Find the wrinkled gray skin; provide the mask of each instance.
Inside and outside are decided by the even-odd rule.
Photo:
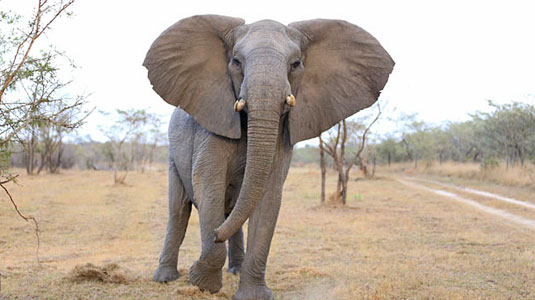
[[[268,20],[247,25],[240,19],[206,14],[181,20],[162,33],[150,48],[144,63],[149,71],[149,78],[155,91],[168,103],[179,106],[173,114],[169,128],[170,161],[169,168],[169,219],[166,237],[154,281],[167,282],[178,278],[177,264],[179,248],[185,235],[192,204],[198,208],[202,240],[201,257],[190,267],[190,282],[201,289],[216,293],[222,286],[222,268],[228,255],[224,241],[228,240],[229,272],[240,273],[240,285],[233,299],[273,299],[273,295],[265,283],[265,267],[281,202],[282,187],[288,172],[293,146],[296,142],[316,136],[341,120],[374,103],[385,84],[393,67],[393,61],[376,39],[357,26],[338,20],[315,20],[293,23],[288,26]],[[233,111],[234,102],[241,97],[247,101],[243,112]],[[247,252],[244,252],[242,226],[248,218]],[[296,106],[291,108],[285,101],[286,96],[295,94]]]

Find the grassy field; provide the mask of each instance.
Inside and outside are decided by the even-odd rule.
[[[319,170],[312,167],[291,168],[284,190],[283,202],[267,268],[267,281],[277,299],[535,299],[535,231],[426,191],[402,184],[397,179],[407,175],[385,170],[372,180],[350,180],[348,207],[319,206]],[[238,278],[225,272],[223,289],[217,294],[202,293],[188,282],[187,270],[200,254],[199,224],[197,215],[193,213],[179,259],[179,267],[185,276],[170,284],[157,284],[150,280],[156,267],[164,235],[167,215],[167,171],[164,167],[158,171],[129,174],[127,186],[113,186],[112,173],[103,171],[66,171],[60,175],[24,176],[19,180],[22,186],[9,185],[22,211],[38,218],[41,230],[40,264],[36,263],[35,250],[36,243],[32,226],[18,218],[4,195],[0,196],[0,261],[1,285],[0,298],[7,299],[230,299],[237,288]],[[75,267],[88,263],[109,268],[121,280],[73,282]],[[479,182],[465,183],[527,201],[533,201],[531,191],[520,188],[499,189],[494,185],[484,185]],[[487,205],[504,205],[481,199],[475,199]],[[329,187],[334,186],[335,174],[329,174]],[[533,217],[533,212],[525,212],[524,217]]]

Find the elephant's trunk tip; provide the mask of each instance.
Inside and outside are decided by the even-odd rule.
[[[222,243],[226,241],[229,237],[224,237],[224,235],[222,235],[219,228],[214,231],[214,242],[217,243]]]

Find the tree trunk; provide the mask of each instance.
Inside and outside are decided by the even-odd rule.
[[[342,175],[341,182],[341,188],[342,188],[340,193],[341,201],[343,205],[346,205],[347,201],[347,187],[348,177]]]
[[[54,152],[57,152],[56,159],[53,159],[53,152],[50,156],[50,165],[49,167],[50,173],[55,174],[59,173],[60,165],[61,167],[61,162],[63,151],[65,149],[63,149],[61,140],[60,140],[55,148],[56,148],[56,151]]]
[[[43,153],[41,153],[41,157],[40,164],[37,171],[37,175],[39,175],[43,168],[45,167],[47,158],[46,147]]]
[[[376,169],[376,157],[374,154],[372,161],[373,165],[371,177],[374,177]]]
[[[330,201],[333,203],[338,204],[340,203],[344,205],[346,204],[347,188],[347,183],[349,176],[346,176],[344,168],[344,165],[338,161],[335,163],[338,173],[337,187],[333,199]]]
[[[321,135],[319,137],[320,161],[321,177],[321,190],[320,203],[325,203],[325,185],[326,175],[325,156],[323,147],[323,143]]]
[[[115,158],[112,163],[113,163],[114,177],[114,184],[121,183],[123,182],[119,182],[119,178],[117,174],[118,172],[118,162],[120,158],[122,143],[120,141],[116,148],[116,153]]]
[[[337,185],[336,192],[336,200],[339,200],[340,198],[341,193],[342,189],[342,176],[340,174],[340,170],[338,170],[339,174],[338,175]]]
[[[368,177],[369,175],[368,171],[367,166],[362,159],[359,159],[359,168],[365,177]]]
[[[27,157],[26,166],[27,174],[32,175],[34,174],[35,164],[35,149],[37,142],[37,137],[35,131],[35,130],[32,126],[31,131],[31,136],[29,142],[26,146],[27,148]]]

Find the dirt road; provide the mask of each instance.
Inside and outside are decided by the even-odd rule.
[[[535,210],[535,205],[529,202],[523,201],[508,197],[476,189],[445,183],[435,180],[424,179],[420,178],[403,176],[398,181],[413,188],[422,189],[437,194],[446,198],[455,200],[464,204],[466,204],[478,210],[483,211],[492,215],[500,217],[517,224],[535,230],[535,219],[529,219],[522,216],[513,214],[506,210],[496,208],[482,204],[476,200],[467,197],[463,197],[447,190],[455,190],[467,194],[471,194],[499,200],[507,203],[526,208],[531,210]],[[444,189],[435,189],[428,186],[430,185],[434,185],[442,187]]]

